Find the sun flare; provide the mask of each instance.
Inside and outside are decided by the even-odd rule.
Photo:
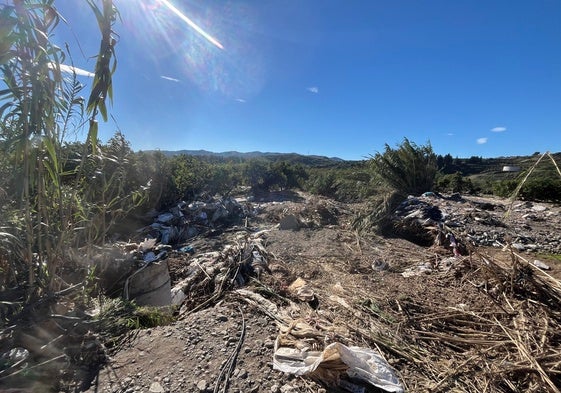
[[[216,39],[206,32],[183,13],[167,0],[158,0],[165,6],[193,29],[208,41],[217,47],[223,50],[224,48],[222,44]]]

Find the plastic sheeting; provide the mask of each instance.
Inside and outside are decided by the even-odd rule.
[[[304,351],[293,348],[283,347],[277,348],[274,355],[273,364],[274,369],[284,372],[300,376],[312,373],[329,362],[330,366],[339,361],[343,363],[348,367],[345,371],[348,376],[365,382],[384,390],[388,392],[404,392],[403,388],[398,379],[387,362],[376,352],[368,348],[356,347],[348,347],[340,343],[332,343],[325,348],[322,352],[314,351]]]

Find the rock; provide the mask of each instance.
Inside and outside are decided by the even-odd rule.
[[[272,385],[270,390],[271,392],[272,393],[280,393],[281,391],[279,385],[275,384],[273,385]]]
[[[291,385],[287,384],[285,384],[280,388],[280,392],[283,393],[294,393],[297,391],[296,388]]]
[[[300,224],[296,216],[292,215],[287,215],[281,219],[279,226],[279,229],[284,230],[298,230],[300,226]]]
[[[535,205],[530,208],[534,211],[538,212],[542,212],[548,209],[547,208],[547,207],[540,205]]]
[[[149,392],[152,393],[164,393],[165,391],[164,389],[159,382],[153,382],[150,387]]]
[[[207,390],[208,386],[207,381],[203,379],[199,381],[198,381],[196,385],[197,389],[201,392],[205,392]]]

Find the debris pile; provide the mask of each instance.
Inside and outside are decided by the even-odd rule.
[[[199,254],[194,256],[187,261],[184,278],[175,284],[171,291],[174,305],[181,306],[180,314],[200,309],[217,300],[229,289],[246,286],[252,277],[259,279],[262,274],[270,271],[268,264],[275,258],[263,246],[260,234],[249,236],[242,232],[235,244],[226,246],[223,250]]]
[[[165,245],[176,244],[183,242],[200,234],[212,231],[223,226],[241,223],[244,218],[248,217],[249,213],[248,209],[232,197],[223,197],[219,199],[210,198],[205,201],[195,201],[189,204],[185,202],[181,202],[171,208],[166,212],[156,214],[152,224],[137,231],[143,236],[158,239],[160,243]]]
[[[391,216],[392,226],[390,235],[401,237],[422,246],[428,247],[436,243],[441,245],[442,234],[453,233],[465,243],[475,246],[485,246],[502,247],[509,242],[518,251],[536,251],[555,254],[561,253],[561,234],[555,233],[550,230],[535,230],[529,225],[548,221],[552,217],[559,215],[561,210],[557,205],[549,207],[528,202],[518,203],[510,206],[500,202],[479,202],[476,198],[462,197],[457,194],[448,197],[433,193],[426,193],[419,197],[410,196],[399,205]]]

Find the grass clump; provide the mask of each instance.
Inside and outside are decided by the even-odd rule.
[[[139,306],[133,301],[127,301],[121,298],[104,299],[103,304],[99,306],[99,311],[95,318],[98,330],[106,342],[108,347],[113,347],[120,337],[133,330],[151,328],[158,326],[167,325],[173,322],[175,318],[170,308]]]

